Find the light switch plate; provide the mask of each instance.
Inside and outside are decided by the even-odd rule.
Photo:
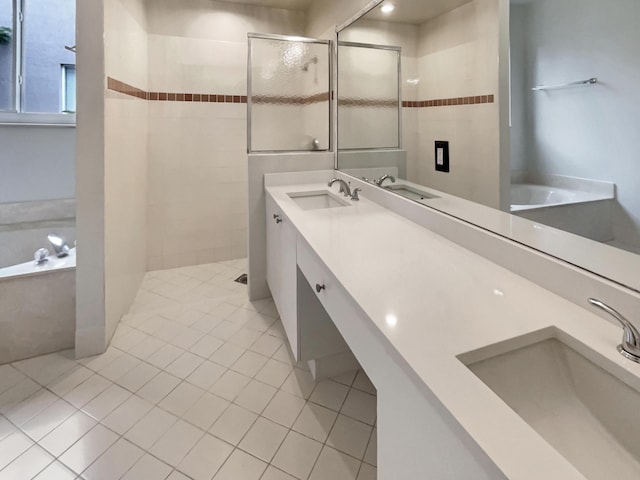
[[[445,172],[450,172],[449,161],[449,141],[435,141],[435,167],[436,171]]]

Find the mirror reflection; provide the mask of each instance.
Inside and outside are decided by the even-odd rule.
[[[518,237],[518,232],[541,227],[563,242],[561,249],[548,252],[562,258],[572,252],[573,242],[589,241],[589,252],[611,258],[612,247],[627,253],[615,257],[637,263],[640,246],[640,160],[640,109],[640,58],[636,53],[640,40],[640,1],[626,0],[605,3],[594,0],[397,0],[389,8],[386,1],[338,33],[338,165],[341,170],[414,200],[546,251],[550,242],[541,247],[531,235]],[[401,54],[401,67],[396,78],[391,63],[366,61],[346,51],[348,43],[393,47]],[[400,115],[397,122],[388,114],[396,79],[400,86]],[[400,124],[400,148],[385,148],[376,141],[396,130]],[[583,237],[557,236],[554,228]],[[496,210],[511,214],[509,223]],[[596,270],[585,260],[584,268]]]

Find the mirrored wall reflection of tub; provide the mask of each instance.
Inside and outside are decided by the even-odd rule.
[[[549,176],[521,174],[512,179],[511,192],[511,213],[542,224],[557,228],[601,242],[614,242],[613,208],[615,199],[615,187],[613,183],[553,175]]]
[[[47,240],[47,234],[54,232],[62,236],[72,245],[75,238],[75,200],[58,200],[46,202],[30,202],[11,204],[0,204],[0,364],[74,347],[75,335],[75,249],[66,257],[59,259],[52,255],[43,265],[35,265],[33,257],[35,251],[43,247],[53,251]]]

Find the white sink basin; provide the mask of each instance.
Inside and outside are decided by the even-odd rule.
[[[640,393],[557,339],[548,339],[541,342],[468,364],[471,370],[529,425],[588,479],[601,480],[640,478]],[[612,364],[606,367],[616,369],[618,365]]]
[[[438,198],[437,196],[430,194],[415,188],[410,187],[409,185],[388,185],[384,188],[394,192],[409,199],[420,202],[421,201]]]
[[[298,206],[304,210],[310,210],[334,208],[348,206],[351,204],[336,195],[326,190],[321,190],[319,191],[309,191],[288,193],[288,195]]]

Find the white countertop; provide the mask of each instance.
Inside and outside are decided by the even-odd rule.
[[[386,339],[509,479],[580,479],[585,478],[456,358],[460,354],[553,326],[591,349],[592,353],[632,373],[633,379],[640,378],[640,367],[623,358],[615,349],[623,331],[586,310],[364,198],[347,207],[303,211],[286,193],[327,189],[326,183],[267,186],[266,189],[295,227],[375,326],[382,339]],[[337,194],[337,183],[331,190]]]
[[[597,274],[636,291],[640,291],[637,272],[640,267],[640,256],[634,253],[536,222],[471,201],[402,179],[397,179],[395,184],[386,183],[385,186],[396,185],[407,185],[435,197],[418,202],[430,207],[515,241],[529,246]]]

